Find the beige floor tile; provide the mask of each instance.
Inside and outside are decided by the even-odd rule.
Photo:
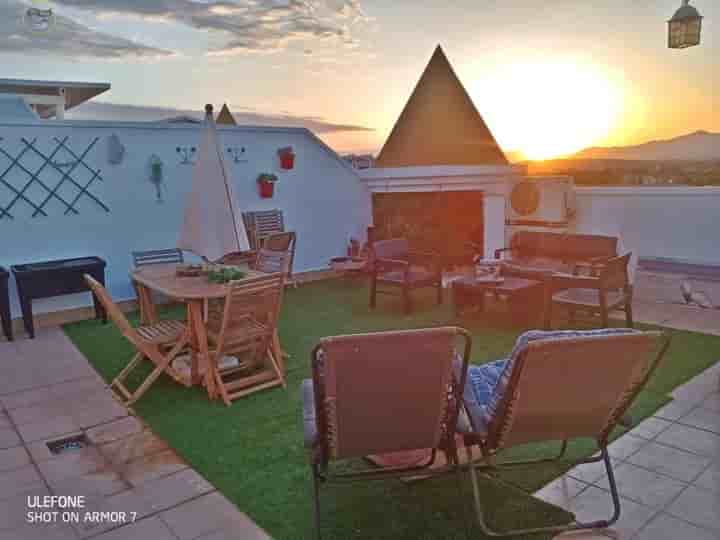
[[[143,425],[138,419],[129,416],[124,418],[89,429],[86,433],[89,439],[95,444],[99,445],[108,443],[125,438],[143,431]]]
[[[697,525],[703,527],[713,530],[716,534],[720,534],[720,492],[712,492],[691,486],[686,489],[666,510],[667,513]]]
[[[57,523],[51,524],[26,524],[15,530],[6,532],[2,540],[77,540],[78,537],[72,527],[66,524]]]
[[[711,463],[710,458],[703,457],[681,450],[658,444],[654,442],[650,442],[628,458],[628,462],[636,465],[671,477],[689,483],[696,479]]]
[[[0,428],[0,449],[4,449],[18,446],[18,445],[22,444],[20,437],[16,431],[12,428]]]
[[[590,484],[596,483],[606,476],[605,464],[601,461],[597,462],[579,465],[568,471],[566,475],[578,480]],[[617,466],[617,461],[612,459],[613,465]]]
[[[714,433],[720,435],[720,412],[714,411],[700,407],[694,409],[680,419],[678,422],[685,425],[688,425],[709,431]]]
[[[26,407],[52,400],[53,396],[50,392],[50,387],[43,387],[30,390],[12,393],[0,397],[0,403],[8,410],[10,410],[21,407]]]
[[[669,403],[657,411],[653,416],[670,421],[675,421],[677,420],[689,412],[694,408],[698,406],[698,404],[692,401],[678,400],[674,400]]]
[[[712,458],[716,456],[720,456],[720,436],[710,432],[687,426],[676,424],[660,434],[655,441],[662,444],[671,446],[685,450],[700,455]]]
[[[237,532],[244,531],[252,531],[257,528],[246,516],[238,511],[236,507],[218,492],[213,492],[162,513],[160,517],[169,527],[179,540],[191,540],[220,530],[231,529]]]
[[[94,497],[104,497],[116,494],[129,488],[128,484],[113,470],[105,470],[93,471],[77,476],[68,477],[58,481],[49,482],[51,491],[57,495],[81,495],[85,496],[87,500]]]
[[[172,450],[167,450],[157,453],[143,456],[121,466],[120,468],[123,478],[133,486],[138,486],[152,480],[175,473],[187,468],[189,466]]]
[[[636,536],[636,540],[717,540],[718,537],[712,532],[706,529],[703,529],[666,514],[661,514],[656,517]]]
[[[44,489],[45,485],[37,471],[33,465],[28,465],[15,470],[0,473],[0,500],[8,499],[22,493],[38,488]]]
[[[238,526],[230,530],[220,530],[198,538],[197,540],[271,540],[271,537],[251,521],[248,519],[247,523]]]
[[[702,407],[706,409],[720,413],[720,391],[714,392],[707,396],[701,404]]]
[[[7,412],[17,426],[51,420],[57,417],[62,416],[69,416],[69,408],[60,404],[53,400],[50,400],[23,407],[18,407]]]
[[[687,484],[664,475],[641,468],[629,463],[623,463],[615,469],[616,482],[620,496],[633,500],[646,506],[660,509],[667,505],[684,490]],[[597,484],[604,489],[609,489],[608,480],[604,479]]]
[[[716,493],[720,493],[720,461],[716,461],[705,471],[701,475],[694,484],[698,487],[712,491]]]
[[[151,517],[104,533],[97,537],[98,540],[176,540],[165,524],[159,518]]]
[[[616,531],[604,529],[606,530],[592,530],[578,531],[563,533],[555,537],[553,540],[630,540],[633,535],[626,534],[622,534]]]
[[[648,444],[648,440],[644,438],[636,436],[631,433],[627,433],[616,440],[608,446],[608,451],[611,457],[615,460],[625,460]]]
[[[569,505],[570,500],[576,496],[582,491],[590,485],[580,481],[572,477],[565,475],[551,482],[534,494],[534,496],[551,504],[565,508]]]
[[[38,468],[45,479],[50,483],[57,483],[64,479],[85,474],[94,471],[102,470],[106,468],[106,463],[104,459],[97,449],[91,446],[58,455],[52,459],[46,460],[38,463]]]
[[[30,456],[23,446],[16,447],[0,450],[0,472],[8,471],[17,469],[27,465],[30,463]]]
[[[81,427],[68,415],[59,415],[52,418],[36,422],[18,425],[18,431],[25,443],[30,443],[42,440],[47,440],[79,432]]]
[[[571,501],[568,510],[574,512],[578,521],[585,522],[602,519],[609,519],[612,514],[613,505],[609,492],[596,487],[590,486]],[[628,538],[643,527],[654,516],[657,511],[627,499],[621,499],[621,518],[610,530],[614,531],[622,537]]]
[[[647,439],[653,439],[673,424],[666,420],[659,418],[652,417],[645,420],[631,430],[629,434]]]
[[[145,430],[140,433],[135,434],[125,438],[102,445],[98,447],[100,451],[106,458],[111,463],[118,465],[139,459],[144,456],[149,456],[163,451],[169,448],[166,442],[159,438],[149,430]]]
[[[46,487],[37,484],[30,489],[19,492],[10,497],[0,500],[0,538],[4,539],[8,531],[20,528],[26,524],[29,526],[37,526],[37,524],[27,524],[27,512],[32,510],[28,505],[27,496],[42,496],[50,494]]]

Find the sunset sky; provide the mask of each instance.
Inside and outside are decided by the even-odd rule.
[[[720,132],[720,1],[698,0],[692,2],[704,16],[703,45],[682,51],[668,50],[666,21],[680,5],[680,0],[413,0],[57,0],[53,2],[2,0],[0,7],[0,77],[108,81],[113,89],[98,99],[104,103],[199,111],[206,102],[227,104],[250,121],[307,125],[339,151],[378,151],[437,44],[441,44],[482,115],[504,149],[539,159],[569,153],[593,145],[624,145],[680,135],[701,129]],[[51,5],[57,17],[53,30],[43,34],[31,33],[21,23],[21,13],[30,5]],[[145,109],[99,106],[77,112],[89,115],[143,113]]]

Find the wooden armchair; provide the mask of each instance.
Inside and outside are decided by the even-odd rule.
[[[545,329],[551,329],[553,306],[565,307],[569,311],[571,322],[577,310],[600,315],[602,328],[609,325],[608,317],[611,310],[621,310],[625,312],[626,326],[632,328],[634,323],[632,309],[633,290],[628,277],[628,265],[632,255],[628,253],[622,256],[609,258],[599,258],[592,261],[576,263],[573,274],[556,273],[552,275],[549,281],[545,312]]]
[[[263,272],[272,273],[281,271],[286,274],[286,279],[290,280],[295,240],[295,232],[284,232],[271,235],[266,238],[261,248],[255,250],[243,252],[235,252],[227,254],[217,261],[219,264],[238,265],[246,264],[252,268]]]
[[[378,291],[378,284],[400,288],[404,303],[405,312],[409,314],[412,310],[411,291],[419,288],[436,287],[438,304],[442,304],[442,271],[439,257],[436,253],[411,251],[407,239],[399,238],[374,242],[371,247],[371,261],[372,267],[370,293],[370,309],[375,308],[377,294],[384,291]]]

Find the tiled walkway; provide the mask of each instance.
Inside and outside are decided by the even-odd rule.
[[[87,537],[102,540],[252,540],[269,538],[166,445],[112,399],[102,380],[59,328],[42,329],[34,341],[20,337],[15,343],[0,342],[0,540],[76,540]],[[563,536],[580,540],[616,538],[623,540],[720,540],[720,362],[674,392],[675,400],[611,446],[624,510],[620,521],[612,530]],[[666,275],[641,275],[636,288],[636,320],[720,335],[720,310],[703,310],[678,304],[681,277]],[[601,469],[595,464],[574,470],[542,489],[537,495],[577,513],[580,519],[600,519],[610,515],[610,499]],[[94,511],[125,512],[129,522],[135,513],[135,523],[110,522],[105,515],[103,523],[49,524],[27,524],[28,495],[85,495],[86,503],[79,515]],[[84,433],[88,446],[59,456],[52,453],[45,442]],[[705,289],[720,303],[720,283],[695,283],[696,289]]]
[[[720,540],[720,362],[672,392],[674,400],[610,446],[622,505],[622,517],[612,530],[561,535],[563,539],[589,540],[615,538],[622,540]],[[609,490],[602,465],[592,464],[577,467],[539,491],[536,495],[573,512],[582,520],[606,519],[612,514]]]
[[[0,540],[77,540],[81,538],[96,538],[100,540],[258,540],[270,538],[182,460],[161,440],[113,400],[101,379],[58,327],[40,330],[35,341],[22,338],[12,343],[0,342]],[[81,522],[72,524],[62,523],[63,513],[59,508],[28,508],[28,497],[47,495],[85,495],[85,507],[75,511]],[[51,452],[45,442],[78,434],[85,434],[87,447],[58,455]],[[60,511],[53,523],[28,523],[27,512]],[[94,512],[116,512],[100,516],[99,522],[85,521]]]

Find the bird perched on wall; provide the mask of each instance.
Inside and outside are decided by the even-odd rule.
[[[681,285],[681,293],[687,305],[696,305],[704,309],[720,309],[720,306],[715,306],[708,294],[703,291],[693,291],[691,284],[687,281],[683,281]]]

